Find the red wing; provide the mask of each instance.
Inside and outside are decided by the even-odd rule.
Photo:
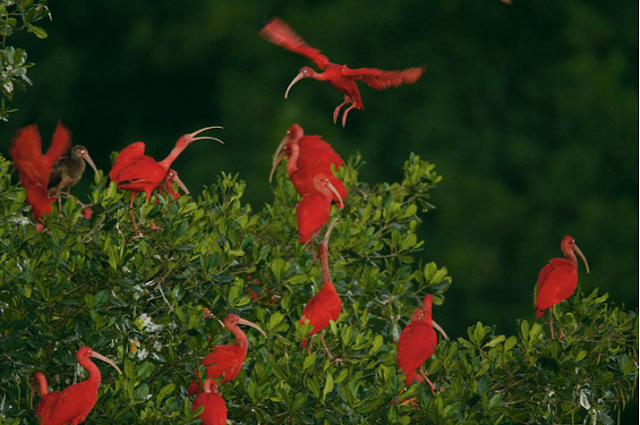
[[[122,149],[118,155],[109,173],[109,176],[111,180],[117,183],[118,181],[118,176],[121,170],[125,167],[131,164],[134,159],[138,159],[144,156],[145,146],[144,142],[135,142]]]
[[[154,160],[148,156],[142,156],[125,164],[114,179],[111,179],[119,184],[125,182],[137,182],[156,183],[159,185],[165,178],[167,171],[163,168]]]
[[[304,324],[307,318],[310,325],[314,326],[308,336],[312,335],[329,326],[329,320],[337,321],[339,317],[341,309],[341,301],[335,290],[326,289],[324,286],[317,294],[310,298],[304,308],[300,324]]]
[[[60,122],[59,122],[53,136],[52,143],[47,152],[46,155],[51,161],[53,163],[59,159],[71,146],[71,138],[70,131]]]
[[[221,395],[214,393],[200,393],[193,402],[192,407],[193,412],[201,406],[205,406],[203,412],[197,417],[203,420],[202,421],[202,425],[226,425],[227,415],[227,410],[225,402]]]
[[[9,153],[14,163],[20,174],[20,179],[23,186],[29,185],[41,187],[46,189],[50,172],[53,162],[46,156],[42,154],[41,147],[41,139],[36,125],[29,125],[17,130],[16,134],[12,140],[9,150]]]
[[[279,18],[274,17],[259,32],[264,38],[271,42],[288,50],[305,56],[313,61],[319,68],[324,69],[326,65],[329,61],[327,57],[321,53],[318,49],[312,47],[303,39],[287,24]]]
[[[541,317],[544,310],[562,301],[572,295],[576,288],[578,279],[577,268],[569,260],[557,258],[552,260],[540,271],[537,289],[535,305],[537,317]]]
[[[398,365],[406,375],[409,371],[413,371],[431,357],[437,344],[437,336],[433,328],[422,322],[412,322],[404,328],[399,338],[397,351]]]
[[[345,163],[340,156],[332,149],[330,144],[324,141],[318,136],[304,136],[298,143],[299,149],[298,164],[299,168],[310,167],[314,168],[317,166],[330,168],[330,164],[334,164],[336,169]]]
[[[422,67],[413,67],[401,71],[397,70],[387,71],[374,68],[363,68],[355,69],[343,68],[342,75],[346,77],[350,77],[363,82],[374,89],[381,90],[393,87],[397,87],[403,84],[413,84],[421,77],[425,69]]]
[[[37,416],[42,419],[49,416],[51,412],[52,407],[60,397],[62,393],[59,391],[53,391],[41,397],[41,399],[37,406],[36,415]]]
[[[220,345],[214,347],[214,350],[204,357],[202,364],[207,367],[207,378],[213,378],[222,377],[224,383],[232,380],[237,376],[241,369],[247,352],[234,345]]]
[[[320,229],[329,220],[331,200],[320,194],[305,194],[296,207],[299,238],[299,242],[303,243],[308,241],[311,234]]]

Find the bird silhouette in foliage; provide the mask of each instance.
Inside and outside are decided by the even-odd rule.
[[[227,411],[226,404],[222,396],[217,391],[217,384],[211,377],[205,380],[203,387],[203,392],[199,393],[194,400],[192,406],[192,411],[196,411],[200,406],[204,406],[204,410],[196,417],[202,420],[201,425],[226,425],[227,417]]]
[[[79,182],[86,168],[86,162],[90,165],[97,175],[98,171],[85,146],[81,145],[76,145],[71,150],[70,157],[64,157],[59,159],[53,164],[47,187],[51,195],[57,196],[59,209],[61,206],[61,198],[62,190],[67,188],[67,197],[70,197],[70,188]]]
[[[160,186],[166,186],[166,180],[172,164],[188,145],[197,140],[213,140],[223,143],[220,139],[208,136],[197,136],[204,131],[212,129],[222,129],[218,126],[204,128],[192,133],[184,135],[178,139],[175,146],[166,158],[159,162],[144,154],[146,145],[142,142],[135,142],[124,148],[117,157],[110,171],[109,176],[112,181],[116,183],[117,187],[131,192],[130,213],[136,232],[138,227],[133,214],[133,203],[137,193],[142,192],[146,194],[147,203],[153,191]],[[170,177],[186,189],[175,173]]]
[[[221,384],[228,382],[236,378],[241,369],[247,353],[248,345],[248,341],[245,334],[238,325],[245,325],[256,329],[266,337],[264,331],[257,325],[234,314],[229,314],[225,318],[223,323],[226,329],[230,331],[236,338],[236,343],[227,345],[215,345],[212,350],[204,359],[202,363],[207,369],[207,378],[219,379]],[[198,382],[194,379],[187,390],[189,395],[201,392]],[[206,317],[212,317],[209,311]]]
[[[99,386],[101,381],[101,373],[96,364],[92,362],[89,358],[97,358],[107,363],[116,369],[118,373],[122,373],[116,364],[111,360],[87,347],[83,347],[77,351],[76,359],[89,373],[89,378],[85,381],[72,385],[61,391],[49,392],[45,375],[39,371],[33,376],[40,393],[41,399],[37,407],[36,414],[41,420],[40,425],[74,425],[84,422],[86,417],[96,404]]]
[[[321,332],[321,342],[330,360],[334,360],[334,357],[329,350],[324,339],[324,334],[325,330],[330,324],[331,319],[336,323],[340,315],[342,302],[332,282],[328,261],[328,245],[330,234],[337,221],[332,222],[327,231],[324,240],[318,246],[318,257],[319,257],[323,283],[319,292],[309,299],[304,308],[302,316],[300,320],[301,325],[307,323],[313,327],[302,344],[303,348],[307,346],[310,337]]]
[[[343,206],[343,200],[347,198],[347,191],[343,184],[333,173],[331,166],[338,170],[344,163],[341,157],[331,148],[330,144],[323,140],[318,135],[304,135],[304,130],[297,124],[293,124],[288,130],[274,155],[269,181],[271,182],[276,167],[284,158],[288,158],[287,162],[286,171],[296,190],[302,196],[309,193],[317,193],[318,191],[314,183],[314,177],[320,173],[325,174],[338,193],[337,195],[332,195],[332,201]]]
[[[411,321],[402,331],[397,344],[397,362],[399,367],[405,375],[405,385],[408,386],[415,380],[419,382],[426,381],[435,395],[435,385],[430,381],[425,372],[424,368],[424,364],[433,354],[437,345],[437,336],[434,329],[434,323],[432,319],[432,309],[433,295],[427,294],[424,299],[422,309],[415,309],[411,317]],[[446,339],[446,334],[438,324],[437,328],[443,335]]]
[[[33,215],[38,231],[43,230],[42,217],[52,211],[51,204],[56,200],[49,195],[49,180],[53,165],[69,148],[71,144],[71,138],[69,130],[59,121],[53,137],[52,142],[47,152],[43,155],[41,140],[37,125],[28,125],[17,130],[9,148],[9,153],[20,176],[20,182],[26,191],[26,201],[32,208]]]
[[[587,273],[589,273],[589,267],[586,258],[576,244],[574,238],[570,236],[564,236],[561,242],[561,250],[566,258],[554,258],[539,272],[535,298],[535,303],[536,317],[541,318],[544,313],[544,311],[563,301],[572,295],[577,287],[578,279],[578,264],[575,252],[579,255],[584,263]],[[552,339],[555,339],[551,310],[549,313],[549,322]]]
[[[346,125],[347,116],[351,109],[364,109],[357,81],[361,81],[375,90],[381,90],[406,84],[414,84],[424,72],[424,67],[414,67],[402,70],[383,70],[375,68],[364,68],[352,69],[346,66],[333,63],[317,49],[312,47],[293,30],[290,26],[276,16],[268,22],[260,31],[261,35],[269,41],[286,49],[309,58],[319,68],[325,72],[318,72],[307,66],[303,67],[289,85],[285,93],[286,99],[292,86],[303,78],[311,78],[321,81],[327,81],[335,88],[344,94],[344,101],[335,108],[333,115],[334,124],[336,123],[341,109],[344,105],[351,104],[344,111],[342,117],[342,127]]]

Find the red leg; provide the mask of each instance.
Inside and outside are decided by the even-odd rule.
[[[130,210],[130,214],[134,225],[134,231],[137,232],[138,232],[138,226],[135,219],[133,211],[133,207],[134,201],[136,194],[136,192],[131,192]]]
[[[420,373],[424,380],[430,385],[433,395],[435,395],[435,386],[429,379],[426,374],[424,370],[424,364],[422,364],[420,369]]]
[[[345,99],[344,102],[337,106],[334,111],[333,115],[334,125],[337,121],[337,120],[340,110],[343,106],[349,102],[349,98],[345,95]]]
[[[348,114],[350,110],[354,109],[356,107],[353,103],[351,106],[344,111],[343,116],[342,122],[342,126],[345,127],[346,123],[347,115]]]
[[[552,317],[552,309],[549,309],[549,322],[551,335],[552,339],[555,339],[553,324]]]

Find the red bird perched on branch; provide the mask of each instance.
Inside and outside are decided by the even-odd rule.
[[[300,325],[306,322],[313,327],[302,344],[303,348],[307,346],[310,337],[322,331],[320,338],[323,346],[332,361],[334,358],[324,340],[324,331],[330,324],[330,319],[337,323],[341,310],[341,300],[332,282],[328,261],[328,243],[331,231],[337,222],[337,219],[329,227],[322,243],[318,244],[318,254],[320,261],[320,265],[322,272],[323,285],[319,292],[309,299],[303,310],[302,318],[300,320]]]
[[[360,109],[364,108],[356,81],[359,80],[376,90],[380,90],[405,84],[414,84],[424,72],[424,67],[414,67],[403,70],[395,70],[389,71],[372,68],[365,68],[351,69],[344,65],[334,64],[317,49],[312,47],[284,22],[276,17],[267,23],[259,33],[269,41],[286,49],[305,56],[313,61],[317,67],[325,72],[319,73],[309,67],[303,67],[287,88],[284,98],[287,98],[290,89],[295,83],[304,78],[311,78],[321,81],[328,81],[335,88],[344,94],[344,102],[335,108],[333,116],[334,124],[337,120],[340,110],[346,103],[351,105],[343,111],[342,123],[345,127],[348,112],[352,109]]]
[[[437,344],[437,336],[434,330],[435,326],[447,339],[447,336],[439,325],[432,320],[432,307],[433,295],[427,294],[423,301],[423,309],[415,309],[411,317],[411,321],[402,331],[397,344],[397,358],[398,366],[406,376],[405,385],[410,385],[414,379],[420,382],[424,380],[429,384],[433,393],[435,394],[435,386],[428,378],[424,370],[424,363],[432,356]],[[420,368],[419,374],[415,371]]]
[[[241,369],[247,353],[248,341],[244,332],[239,328],[239,324],[249,326],[255,328],[266,337],[264,331],[257,325],[234,314],[228,314],[224,320],[224,326],[236,337],[236,343],[229,345],[220,345],[214,346],[212,350],[204,359],[202,364],[207,367],[207,377],[212,379],[221,378],[221,384],[233,380],[239,373]],[[201,392],[195,378],[191,383],[188,389],[188,394],[190,395]]]
[[[585,265],[587,273],[589,273],[589,267],[586,258],[575,243],[575,239],[570,236],[564,236],[561,242],[561,250],[566,258],[554,258],[540,271],[538,279],[535,304],[537,318],[543,317],[544,311],[566,299],[573,294],[577,286],[578,278],[578,263],[575,253],[579,254]],[[552,316],[550,311],[549,316],[550,329],[552,338],[555,338],[553,327]]]
[[[89,358],[97,358],[109,364],[122,374],[117,365],[111,360],[87,347],[81,347],[76,356],[78,361],[89,373],[89,379],[85,381],[72,385],[61,391],[48,392],[46,377],[41,372],[37,372],[34,376],[35,383],[39,389],[41,400],[37,407],[36,414],[41,420],[40,425],[62,425],[83,423],[97,401],[98,388],[101,380],[100,370]]]
[[[55,131],[51,145],[46,154],[42,154],[41,140],[37,125],[29,125],[19,129],[11,142],[9,153],[15,165],[19,172],[21,185],[25,188],[27,196],[26,201],[32,207],[34,219],[37,223],[38,231],[42,230],[41,220],[43,215],[51,212],[51,205],[55,200],[49,196],[48,187],[52,166],[71,145],[69,130],[59,122]]]
[[[325,173],[339,194],[332,197],[333,202],[342,204],[347,195],[346,189],[341,181],[332,174],[331,165],[337,170],[344,162],[340,156],[333,150],[329,144],[316,135],[305,136],[302,128],[294,123],[288,130],[274,155],[269,181],[271,182],[273,174],[278,164],[286,157],[288,158],[286,171],[298,193],[302,196],[308,193],[318,193],[313,181],[316,174]]]
[[[337,197],[340,202],[340,208],[344,206],[339,193],[332,183],[328,174],[316,174],[313,179],[313,186],[316,192],[306,193],[299,202],[296,208],[296,215],[298,227],[299,243],[305,243],[313,239],[322,227],[329,221],[332,198]]]
[[[195,137],[202,132],[211,129],[222,129],[218,125],[201,129],[195,132],[184,135],[178,139],[174,148],[164,160],[157,162],[152,158],[144,154],[145,146],[144,142],[135,142],[124,148],[117,157],[109,174],[110,179],[115,182],[118,188],[131,191],[130,212],[136,232],[138,228],[132,209],[135,196],[138,192],[145,192],[147,203],[153,191],[159,186],[166,185],[170,166],[186,147],[194,141],[208,139],[223,143],[220,139],[208,136]],[[186,192],[185,187],[175,174],[168,177],[179,183]]]
[[[217,391],[217,385],[212,378],[208,378],[204,383],[204,392],[198,394],[192,404],[192,411],[196,411],[200,406],[204,406],[204,409],[202,413],[196,417],[202,420],[201,425],[226,425],[227,415],[227,410],[225,401]]]

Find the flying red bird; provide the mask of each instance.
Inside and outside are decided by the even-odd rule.
[[[201,425],[226,425],[227,415],[227,410],[225,401],[217,391],[217,384],[212,378],[208,378],[203,385],[204,392],[198,394],[194,400],[192,406],[192,411],[196,411],[200,406],[204,406],[204,409],[202,413],[196,417],[202,420]]]
[[[333,202],[342,204],[347,195],[347,191],[343,184],[333,173],[331,166],[332,164],[337,171],[344,162],[340,156],[331,148],[330,144],[324,141],[318,135],[305,136],[303,130],[299,125],[293,124],[288,130],[274,155],[269,181],[271,182],[274,171],[284,157],[288,158],[286,170],[297,192],[302,196],[309,193],[318,193],[313,181],[315,175],[322,173],[327,175],[331,183],[340,195],[332,195]]]
[[[298,227],[299,242],[304,243],[314,239],[316,235],[325,224],[329,221],[332,198],[337,197],[340,202],[340,207],[344,206],[338,190],[331,182],[329,175],[325,174],[315,174],[313,181],[314,193],[306,193],[298,203],[296,209],[296,215]]]
[[[37,224],[38,231],[42,230],[43,226],[41,222],[43,215],[51,212],[51,205],[55,199],[49,196],[48,186],[52,167],[61,155],[68,150],[71,144],[69,130],[59,122],[55,131],[51,145],[46,154],[42,154],[41,140],[37,125],[29,125],[19,129],[12,140],[9,150],[10,155],[19,172],[21,185],[26,189],[26,202],[32,206],[34,220]]]
[[[34,379],[39,389],[41,400],[37,407],[36,414],[41,420],[40,425],[57,425],[78,424],[83,422],[96,403],[99,385],[101,381],[100,369],[90,360],[91,357],[99,359],[109,364],[122,374],[117,365],[111,360],[87,347],[83,347],[77,351],[77,361],[89,372],[88,380],[72,385],[61,391],[48,392],[46,377],[40,371],[34,375]]]
[[[561,250],[566,258],[554,258],[540,271],[537,285],[535,306],[537,319],[543,316],[544,311],[566,299],[573,294],[577,286],[578,278],[578,263],[575,253],[579,254],[585,265],[587,273],[589,273],[589,267],[586,258],[575,243],[575,239],[570,236],[564,236],[561,242]],[[549,314],[549,321],[552,339],[555,339],[551,311]]]
[[[130,213],[134,224],[134,228],[137,232],[138,227],[133,214],[133,203],[137,192],[145,192],[147,203],[152,193],[158,186],[165,185],[170,166],[188,145],[194,141],[208,139],[223,143],[220,139],[208,136],[195,137],[202,132],[211,129],[222,129],[218,125],[201,129],[195,132],[184,135],[178,139],[174,148],[164,160],[157,162],[149,156],[144,154],[145,146],[144,142],[135,142],[124,148],[117,157],[109,174],[110,179],[116,183],[117,187],[131,192]],[[185,190],[186,188],[177,177],[175,172],[175,179]]]
[[[344,102],[335,108],[333,116],[334,123],[336,123],[341,109],[346,103],[351,105],[343,111],[342,123],[343,128],[346,124],[347,115],[351,109],[363,109],[364,107],[356,81],[360,80],[375,90],[380,90],[398,86],[402,84],[414,84],[424,72],[424,67],[414,67],[403,70],[395,70],[389,71],[372,68],[365,68],[351,69],[344,65],[334,64],[317,49],[312,47],[303,39],[286,23],[276,17],[269,21],[259,33],[269,41],[286,49],[305,56],[314,62],[317,67],[325,72],[319,73],[307,66],[303,67],[287,88],[284,98],[287,98],[290,89],[295,83],[304,78],[311,78],[321,81],[328,81],[335,88],[344,94]]]
[[[224,320],[224,326],[236,337],[236,344],[214,346],[212,350],[204,359],[202,364],[207,367],[207,377],[212,379],[221,378],[221,384],[233,380],[239,373],[241,369],[247,353],[248,341],[244,332],[239,328],[239,324],[249,326],[255,328],[266,337],[264,331],[257,325],[234,314],[228,314]],[[194,378],[188,389],[188,394],[190,395],[201,392],[198,384]]]
[[[309,299],[304,308],[302,316],[300,320],[300,324],[305,324],[308,320],[308,324],[312,326],[312,329],[306,337],[302,344],[303,348],[307,346],[310,337],[322,331],[320,338],[324,348],[328,355],[329,359],[333,360],[334,357],[329,350],[324,340],[324,331],[330,324],[330,320],[337,322],[340,315],[342,303],[332,282],[328,261],[328,243],[331,232],[337,221],[334,221],[329,227],[322,243],[318,244],[318,253],[322,274],[323,284],[319,292]]]
[[[91,166],[97,175],[98,171],[93,161],[89,155],[87,148],[81,145],[76,145],[71,150],[70,157],[64,157],[59,159],[53,164],[47,187],[51,195],[55,194],[58,200],[59,210],[61,203],[61,193],[64,188],[67,188],[67,197],[70,197],[70,188],[79,182],[85,170],[86,166],[85,161]]]
[[[415,309],[411,317],[411,321],[402,331],[397,344],[397,359],[398,365],[406,377],[404,385],[409,386],[415,378],[418,382],[426,381],[430,386],[433,393],[435,394],[435,386],[428,378],[424,370],[424,364],[433,354],[437,345],[437,336],[434,330],[434,324],[432,320],[432,295],[427,294],[423,301],[423,309]],[[419,374],[416,370],[420,367]]]

